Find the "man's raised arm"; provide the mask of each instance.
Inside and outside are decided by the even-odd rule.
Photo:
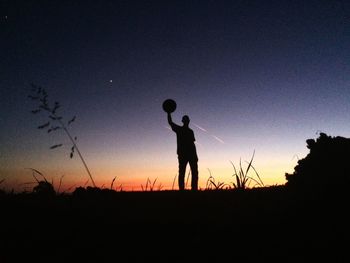
[[[169,125],[172,126],[174,124],[172,120],[171,113],[167,113],[167,117]]]
[[[179,126],[172,121],[171,113],[168,113],[167,116],[168,122],[171,127],[172,130],[175,131],[176,131]]]

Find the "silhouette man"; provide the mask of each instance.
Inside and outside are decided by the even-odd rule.
[[[172,130],[176,133],[177,137],[177,151],[179,167],[179,173],[178,180],[179,190],[185,190],[185,175],[187,163],[189,163],[191,171],[192,176],[191,181],[191,190],[197,191],[198,187],[198,159],[195,144],[194,145],[195,139],[193,130],[189,128],[190,118],[185,114],[182,119],[183,126],[179,126],[172,121],[171,113],[168,112],[168,122]]]

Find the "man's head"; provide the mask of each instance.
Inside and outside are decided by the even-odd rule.
[[[185,115],[182,117],[182,121],[185,126],[188,126],[190,122],[190,120],[188,116],[189,115]]]

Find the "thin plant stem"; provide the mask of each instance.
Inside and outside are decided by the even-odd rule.
[[[57,119],[59,123],[60,123],[62,128],[65,132],[69,138],[77,152],[88,174],[94,187],[96,187],[96,185],[94,181],[90,171],[79,149],[73,138],[64,124],[60,119]],[[58,116],[56,114],[52,114],[57,118]]]

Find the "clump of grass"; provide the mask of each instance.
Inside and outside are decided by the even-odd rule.
[[[209,175],[210,175],[207,181],[206,186],[206,190],[221,190],[229,187],[229,185],[223,182],[219,182],[221,181],[216,182],[215,178],[213,177],[210,169],[208,167]]]
[[[152,183],[151,181],[148,177],[145,185],[146,186],[141,185],[142,192],[143,191],[153,191],[155,190],[155,186],[157,179],[157,177]],[[158,191],[160,191],[163,187],[161,183],[160,183],[157,188]]]
[[[242,165],[241,158],[239,163],[239,167],[238,171],[232,161],[230,161],[234,169],[234,172],[233,177],[235,178],[235,182],[232,182],[233,187],[237,189],[244,189],[249,188],[252,182],[256,183],[255,184],[254,186],[264,186],[264,184],[256,170],[252,164],[255,155],[255,151],[254,151],[251,159],[250,162],[245,161],[248,165],[244,172]],[[249,175],[248,175],[251,169],[255,172],[256,179]]]
[[[33,186],[33,192],[38,194],[48,196],[52,196],[56,194],[55,189],[54,191],[53,183],[48,182],[45,176],[39,171],[35,169],[31,168],[26,168],[29,169],[32,171],[32,175],[35,180],[36,180],[37,184],[34,188]],[[43,178],[43,180],[40,180],[36,177],[39,176]]]
[[[58,114],[58,111],[61,106],[59,102],[55,101],[53,105],[50,105],[48,98],[48,94],[45,89],[34,84],[31,84],[31,89],[32,93],[27,97],[33,101],[38,102],[37,108],[31,111],[34,114],[43,113],[43,112],[48,114],[48,121],[36,127],[41,130],[46,129],[48,133],[54,132],[60,130],[64,131],[64,132],[68,137],[72,145],[70,149],[70,158],[73,158],[75,151],[80,158],[87,172],[94,187],[96,186],[91,173],[78,147],[77,142],[77,136],[72,136],[69,130],[70,125],[76,120],[76,116],[74,116],[65,122],[60,114]],[[62,143],[58,143],[51,146],[50,149],[55,149],[64,145]]]
[[[110,187],[110,190],[118,191],[119,188],[119,191],[123,191],[123,187],[122,184],[119,186],[115,186],[114,188],[114,184],[117,177],[116,176],[112,179]]]

